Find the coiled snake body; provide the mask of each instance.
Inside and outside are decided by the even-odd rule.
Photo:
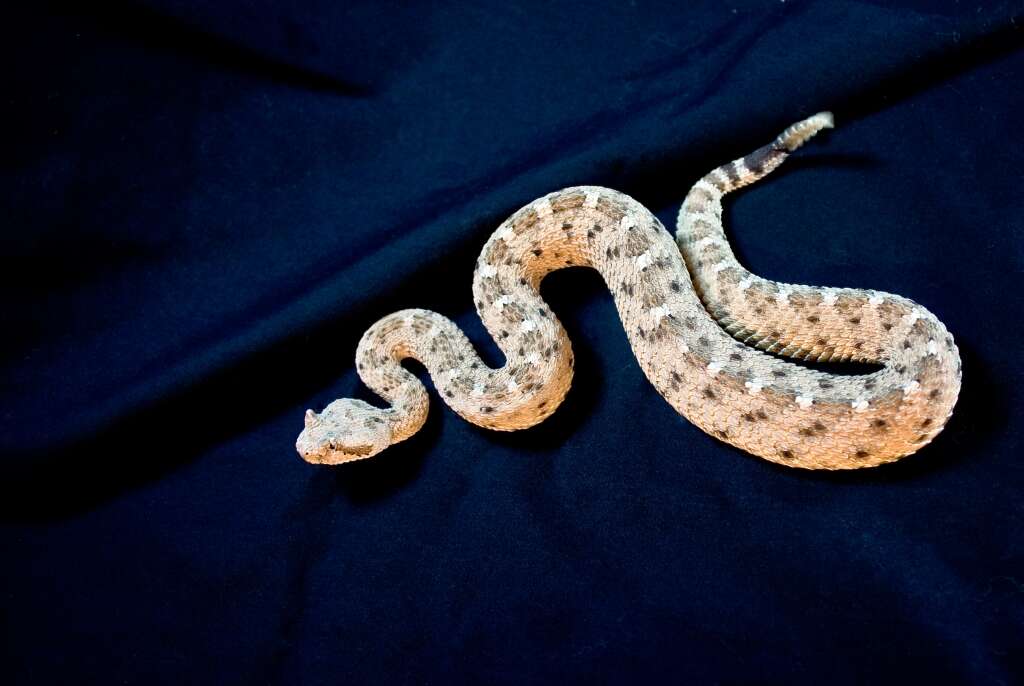
[[[498,431],[533,427],[556,410],[570,386],[574,357],[565,330],[538,293],[546,274],[567,266],[595,267],[607,282],[640,367],[661,395],[681,414],[708,433],[747,452],[784,465],[816,469],[846,469],[878,465],[915,452],[941,431],[952,411],[960,388],[960,357],[950,334],[934,315],[908,299],[881,292],[784,284],[755,277],[737,262],[727,242],[721,220],[721,196],[765,176],[817,131],[833,126],[830,113],[821,113],[787,128],[772,144],[709,173],[693,186],[681,207],[675,243],[656,217],[625,194],[599,187],[569,187],[532,202],[507,219],[485,244],[474,273],[473,292],[478,313],[507,360],[502,368],[489,369],[454,322],[432,311],[409,309],[388,315],[366,330],[356,350],[357,368],[364,383],[391,404],[384,410],[355,399],[335,400],[320,414],[308,410],[296,447],[306,461],[333,464],[369,457],[417,432],[426,420],[429,402],[425,386],[399,363],[413,357],[424,364],[446,404],[469,422]],[[878,363],[883,369],[867,375],[840,376],[794,364],[779,357]]]

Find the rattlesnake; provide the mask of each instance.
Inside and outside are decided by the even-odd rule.
[[[430,404],[425,386],[400,363],[405,357],[422,361],[442,398],[456,413],[474,424],[499,431],[533,427],[554,412],[566,395],[573,373],[573,353],[564,328],[539,295],[539,285],[546,274],[571,265],[597,268],[611,291],[634,353],[645,375],[674,409],[709,434],[753,454],[784,465],[816,469],[842,469],[874,466],[913,453],[931,440],[946,424],[960,390],[961,368],[958,350],[944,325],[926,309],[905,298],[881,292],[784,284],[755,277],[737,262],[725,238],[721,220],[721,196],[765,176],[815,133],[832,125],[831,113],[819,113],[786,129],[773,143],[709,173],[693,186],[680,209],[676,244],[656,217],[629,196],[602,187],[570,187],[535,200],[505,220],[485,244],[474,273],[473,292],[478,313],[507,360],[502,368],[488,368],[461,330],[448,318],[428,310],[408,309],[384,317],[366,331],[356,349],[357,370],[365,384],[392,405],[382,410],[356,399],[337,399],[318,414],[309,409],[295,447],[307,462],[333,464],[370,457],[421,429]],[[859,361],[883,365],[881,371],[855,376],[829,374],[779,358],[833,361]]]

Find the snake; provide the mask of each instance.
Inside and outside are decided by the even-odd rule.
[[[525,430],[547,419],[563,402],[574,374],[572,345],[561,322],[540,295],[541,280],[556,270],[581,266],[596,269],[606,283],[640,369],[661,396],[682,416],[718,440],[765,460],[795,468],[838,470],[877,466],[910,455],[929,443],[945,426],[957,401],[962,377],[960,353],[946,327],[929,310],[909,299],[881,291],[787,284],[755,276],[739,263],[725,235],[722,219],[722,196],[765,177],[817,132],[834,126],[831,113],[823,111],[786,128],[773,142],[710,172],[693,184],[680,208],[675,239],[648,209],[624,193],[597,186],[569,187],[536,199],[508,217],[486,241],[475,266],[472,289],[477,313],[506,360],[498,369],[487,365],[458,326],[443,315],[425,309],[405,309],[383,317],[363,333],[356,350],[356,370],[365,385],[389,404],[384,409],[352,397],[335,400],[318,413],[307,409],[296,447],[302,459],[315,464],[338,464],[369,458],[416,433],[426,421],[430,399],[424,383],[401,363],[409,357],[423,364],[442,400],[459,416],[480,427],[501,431]],[[878,370],[860,374],[833,374],[805,362],[866,362]]]

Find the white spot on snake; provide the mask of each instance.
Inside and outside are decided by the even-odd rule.
[[[934,339],[929,339],[926,348],[926,355],[937,355],[938,351],[938,347]]]
[[[718,237],[712,236],[710,237],[706,237],[696,241],[694,245],[697,250],[703,249],[705,247],[717,243],[721,243],[722,239]]]
[[[908,326],[912,326],[917,321],[923,317],[923,312],[919,308],[915,308],[903,317]]]
[[[776,296],[777,303],[782,306],[787,306],[790,304],[789,300],[789,296],[792,292],[791,288],[785,287],[780,289]]]
[[[627,230],[636,225],[636,223],[634,219],[628,215],[622,217],[620,221],[620,229]]]
[[[635,259],[636,268],[641,271],[652,263],[652,259],[649,250],[640,255]]]
[[[884,297],[877,293],[873,293],[871,297],[868,299],[868,303],[872,306],[877,306],[883,303]]]
[[[665,305],[660,305],[649,310],[651,316],[654,321],[655,326],[659,325],[663,318],[671,314],[671,310]]]
[[[484,278],[491,278],[495,276],[498,270],[492,265],[488,264],[484,264],[480,266],[479,274]]]
[[[585,193],[584,206],[590,208],[596,208],[598,204],[599,195],[597,191],[591,190]]]
[[[513,230],[508,226],[506,226],[496,234],[498,238],[506,242],[510,242],[515,238],[515,234]]]
[[[520,326],[520,331],[524,333],[536,330],[537,326],[536,322],[530,319],[524,319]]]
[[[860,412],[867,410],[869,403],[865,398],[861,397],[853,401],[851,404],[852,407],[855,411]]]
[[[745,386],[749,391],[750,393],[755,395],[759,393],[763,389],[763,384],[761,380],[756,378],[751,381],[745,382]]]
[[[485,391],[483,383],[477,382],[479,383],[475,384],[471,392],[472,396],[477,397],[483,396]]]
[[[908,383],[904,385],[902,389],[905,397],[911,395],[917,391],[920,387],[919,381],[913,380]]]
[[[717,361],[713,361],[708,364],[707,369],[711,376],[715,376],[723,369],[723,365]]]
[[[495,300],[494,303],[497,306],[499,310],[503,310],[505,306],[514,302],[513,298],[507,295],[503,295]]]
[[[514,379],[510,379],[508,382],[506,387],[509,392],[514,392],[518,390],[518,385]]]
[[[547,198],[542,198],[535,202],[534,208],[540,218],[545,218],[550,217],[553,212],[550,202]]]
[[[754,283],[757,279],[752,275],[746,277],[740,282],[738,286],[740,291],[744,291],[750,288]]]
[[[715,210],[702,210],[700,211],[688,213],[694,223],[698,219],[702,219],[713,225],[720,221],[720,216]]]
[[[721,195],[721,191],[716,187],[703,179],[700,179],[693,187],[693,189],[700,189],[704,191],[717,200]]]
[[[681,340],[679,342],[679,349],[683,354],[687,353],[691,350],[690,349],[686,342]]]
[[[712,269],[712,273],[717,274],[726,269],[730,266],[727,260],[723,260],[713,265]]]
[[[525,356],[524,361],[530,364],[536,364],[540,363],[541,359],[540,352],[534,351]]]
[[[796,395],[795,401],[802,409],[806,409],[810,407],[813,403],[813,396]]]
[[[826,290],[822,302],[827,306],[831,306],[835,305],[838,299],[838,295],[835,291],[831,290]]]

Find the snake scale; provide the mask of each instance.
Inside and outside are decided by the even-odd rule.
[[[504,221],[483,248],[474,272],[473,291],[477,312],[507,360],[502,368],[488,368],[462,331],[450,319],[428,310],[406,309],[375,322],[360,339],[356,355],[358,373],[367,386],[391,404],[385,410],[356,399],[337,399],[319,413],[309,410],[295,447],[311,463],[334,464],[367,458],[419,431],[427,416],[429,401],[425,386],[400,361],[411,357],[424,364],[444,402],[467,421],[497,431],[532,427],[552,414],[565,397],[573,375],[573,352],[565,330],[538,292],[545,275],[570,265],[596,268],[609,288],[642,372],[675,410],[709,434],[754,455],[784,465],[812,469],[844,469],[874,466],[911,454],[932,440],[949,419],[960,389],[961,365],[958,350],[945,326],[928,310],[906,298],[877,291],[784,284],[756,277],[738,263],[726,239],[721,219],[723,195],[764,177],[816,132],[832,126],[831,113],[820,113],[791,126],[767,146],[710,172],[693,186],[680,209],[675,243],[657,218],[629,196],[603,187],[570,187],[534,200]],[[786,360],[857,361],[882,365],[879,371],[859,375],[834,375]]]

